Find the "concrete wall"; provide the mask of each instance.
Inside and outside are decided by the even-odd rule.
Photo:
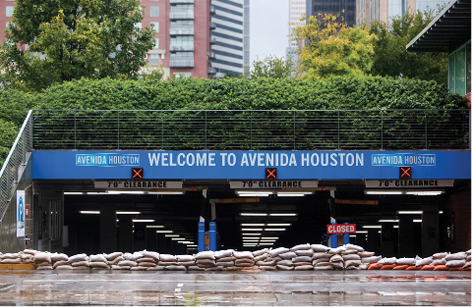
[[[17,237],[17,219],[16,190],[14,193],[2,222],[0,225],[0,252],[4,253],[11,252],[17,252],[25,249],[26,248],[33,248],[32,242],[33,234],[33,217],[32,194],[32,163],[29,162],[18,185],[18,190],[25,190],[25,207],[29,206],[29,216],[25,217],[25,237]],[[32,240],[29,241],[24,240],[26,237]]]

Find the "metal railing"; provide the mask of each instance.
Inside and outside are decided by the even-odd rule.
[[[4,162],[0,172],[0,225],[13,196],[20,179],[20,168],[26,166],[27,160],[27,154],[33,150],[33,120],[32,111],[30,110],[6,159]]]
[[[33,110],[34,132],[33,149],[38,150],[230,150],[424,150],[442,150],[451,149],[470,150],[470,110],[435,109],[437,110],[336,110],[294,111],[222,110],[136,111],[116,110],[112,111],[96,110]]]

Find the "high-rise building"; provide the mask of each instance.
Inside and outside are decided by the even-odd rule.
[[[211,50],[213,57],[211,64],[211,73],[218,77],[222,77],[228,74],[242,75],[244,72],[244,52],[245,32],[244,23],[245,19],[244,12],[244,0],[212,0],[212,7],[216,12],[211,16],[212,28],[211,34],[214,41]]]
[[[250,61],[250,0],[244,0],[244,69],[245,73],[249,72],[251,64]]]
[[[152,24],[157,31],[155,36],[156,42],[154,48],[148,52],[148,61],[152,67],[163,66],[165,77],[178,75],[201,78],[218,77],[230,72],[243,75],[245,64],[249,65],[249,0],[142,0],[140,4],[144,7],[144,18],[138,27],[146,27]],[[5,38],[3,31],[11,17],[16,3],[12,0],[3,0],[0,4],[0,40]],[[243,60],[247,54],[247,63]]]
[[[348,26],[354,26],[356,23],[356,0],[306,0],[306,13],[307,17],[319,14],[317,13],[326,14],[331,14],[335,15],[340,14],[344,21]]]
[[[296,77],[296,70],[298,66],[299,52],[298,52],[300,47],[293,33],[296,28],[300,26],[304,26],[306,23],[306,21],[301,21],[302,17],[306,14],[306,0],[289,0],[289,34],[288,38],[289,42],[289,47],[286,48],[286,54],[285,56],[286,60],[291,60],[292,62],[293,71],[292,76]]]
[[[385,22],[389,22],[393,16],[402,16],[409,10],[412,12],[416,12],[417,10],[424,11],[429,8],[432,9],[437,9],[437,6],[449,2],[449,0],[357,0],[356,5],[356,17],[357,23],[365,23],[368,25],[375,20]]]
[[[289,5],[289,48],[297,48],[298,46],[297,41],[293,35],[293,31],[299,26],[303,26],[307,23],[305,21],[301,21],[301,19],[306,13],[306,0],[290,0]]]

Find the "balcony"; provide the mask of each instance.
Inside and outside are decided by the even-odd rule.
[[[216,44],[216,38],[215,37],[211,37],[210,40],[210,44]]]
[[[209,67],[208,69],[208,73],[211,74],[216,74],[217,73],[217,69],[213,67]]]
[[[171,60],[170,63],[170,67],[194,67],[194,61],[192,60]]]
[[[173,51],[194,51],[194,45],[188,45],[176,44],[172,45],[171,43],[170,48],[170,50]]]
[[[216,14],[216,8],[212,5],[210,8],[210,14],[212,15]]]
[[[170,35],[194,35],[194,29],[193,27],[191,28],[171,28],[170,31]]]
[[[209,52],[208,54],[208,58],[211,59],[215,59],[216,57],[216,56],[215,52]]]
[[[211,30],[216,29],[216,23],[214,22],[210,22],[210,28]]]
[[[192,11],[190,12],[171,12],[170,15],[170,19],[172,20],[189,19],[194,19],[194,12]]]
[[[194,2],[194,0],[170,0],[170,4],[193,4]]]

